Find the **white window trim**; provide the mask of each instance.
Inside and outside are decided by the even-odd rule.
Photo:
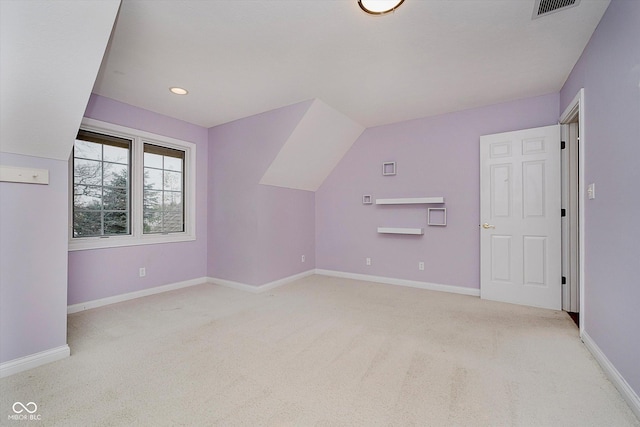
[[[69,242],[69,251],[142,245],[190,241],[196,240],[196,145],[193,143],[100,121],[94,119],[84,118],[81,124],[81,129],[126,138],[132,140],[131,163],[131,234],[124,236],[108,236],[73,238],[73,153],[69,162],[70,173],[69,222],[68,232]],[[143,218],[142,211],[143,207],[142,194],[144,175],[142,158],[144,143],[148,143],[181,150],[185,152],[185,172],[184,176],[185,184],[184,199],[185,217],[185,231],[181,232],[165,234],[143,234]]]

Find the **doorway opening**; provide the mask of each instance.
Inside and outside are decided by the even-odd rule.
[[[561,157],[562,219],[562,271],[563,279],[562,302],[562,309],[568,313],[578,326],[582,335],[584,324],[584,272],[583,267],[584,245],[584,214],[583,210],[584,178],[584,89],[581,89],[560,117],[561,131],[561,139],[564,143]]]

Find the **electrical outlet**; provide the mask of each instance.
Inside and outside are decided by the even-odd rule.
[[[418,268],[420,271],[424,271],[425,267],[424,266],[424,262],[419,262],[418,264]]]
[[[301,258],[301,262],[304,263],[305,261],[305,255],[302,255]]]
[[[366,260],[366,265],[369,266],[371,265],[371,258],[367,257]]]
[[[143,268],[139,268],[139,277],[145,277],[146,275],[146,268],[142,267]]]

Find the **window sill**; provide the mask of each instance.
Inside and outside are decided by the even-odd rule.
[[[69,241],[68,251],[75,251],[99,249],[146,245],[151,245],[182,242],[192,241],[196,240],[196,236],[185,233],[176,233],[168,235],[146,235],[141,237],[129,236],[119,236],[99,237],[75,239]]]

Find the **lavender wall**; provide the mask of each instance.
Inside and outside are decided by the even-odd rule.
[[[640,281],[636,267],[640,256],[640,227],[637,222],[640,209],[640,169],[637,164],[640,156],[640,2],[636,0],[613,0],[561,92],[561,108],[565,109],[581,87],[585,88],[585,183],[596,183],[596,199],[584,201],[585,223],[585,314],[585,331],[596,343],[637,394],[640,394],[640,334],[637,329],[640,324]]]
[[[209,129],[209,225],[208,268],[209,276],[251,285],[260,285],[314,268],[315,250],[315,204],[313,192],[261,185],[259,181],[311,104],[309,101],[275,110]],[[301,254],[306,255],[306,263],[301,263]]]
[[[69,251],[68,304],[74,304],[206,276],[207,272],[206,258],[207,248],[207,168],[208,150],[207,129],[185,122],[92,94],[84,116],[94,119],[195,143],[197,152],[196,169],[196,241],[77,251]],[[138,277],[138,267],[146,267],[146,276],[142,278]]]
[[[48,169],[50,185],[40,185],[0,182],[0,294],[0,363],[66,345],[67,247],[68,193],[68,162],[4,153],[0,153],[0,164],[8,166]]]
[[[559,98],[557,93],[508,103],[367,129],[316,193],[316,263],[318,268],[479,289],[479,139],[481,135],[549,125],[557,123]],[[366,193],[374,198],[445,196],[448,223],[446,227],[426,226],[426,206],[387,206],[363,205],[361,199]],[[377,226],[406,227],[426,227],[424,236],[381,235],[376,232]],[[384,161],[397,161],[397,176],[382,176],[381,166]],[[418,261],[425,261],[425,271],[418,271]],[[365,257],[372,257],[372,266],[365,266]]]

